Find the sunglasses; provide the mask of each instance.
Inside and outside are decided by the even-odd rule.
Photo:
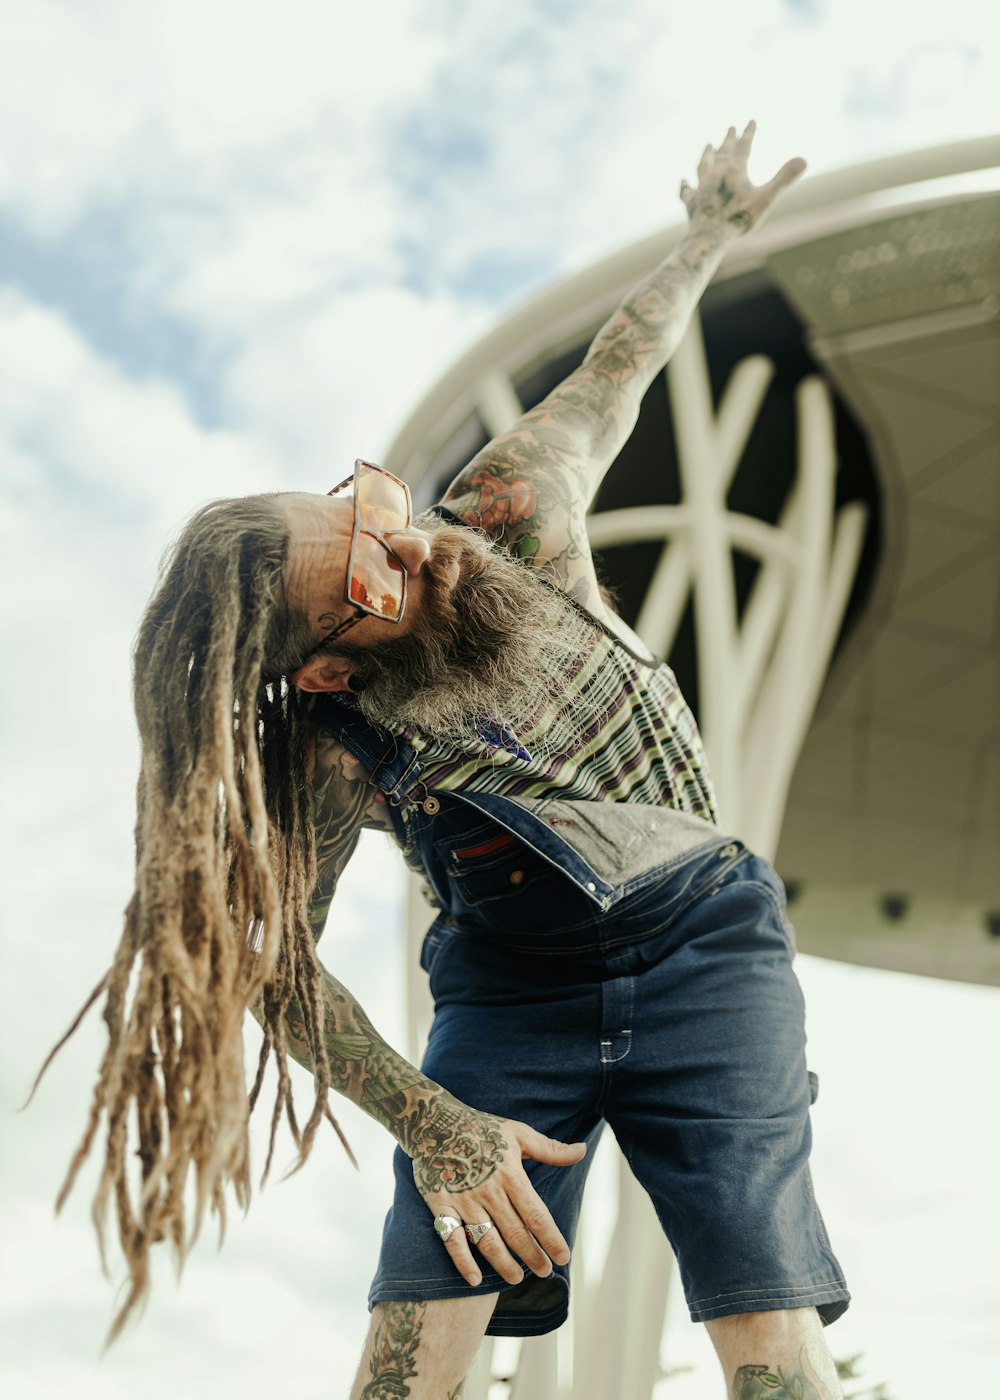
[[[344,597],[356,612],[342,621],[322,638],[310,652],[310,656],[370,615],[398,623],[404,615],[407,596],[407,570],[385,538],[387,534],[407,529],[412,522],[412,508],[409,490],[404,482],[383,468],[357,458],[354,472],[326,494],[334,497],[353,485],[353,523]]]

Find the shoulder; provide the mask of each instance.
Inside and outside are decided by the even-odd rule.
[[[440,507],[461,523],[481,531],[490,539],[592,611],[601,606],[601,594],[587,535],[585,504],[570,479],[559,469],[522,469],[496,460],[460,474],[440,502]]]
[[[579,600],[589,603],[597,598],[597,585],[586,526],[587,509],[601,475],[602,460],[596,442],[601,426],[588,403],[584,385],[567,381],[538,405],[523,414],[511,430],[489,441],[457,474],[442,499],[444,505],[500,543],[513,555],[539,570]]]

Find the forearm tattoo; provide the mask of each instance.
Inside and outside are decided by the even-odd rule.
[[[373,1349],[369,1364],[370,1379],[361,1392],[361,1400],[404,1400],[412,1392],[407,1382],[417,1376],[417,1353],[427,1304],[416,1302],[393,1302],[380,1305],[380,1318],[373,1337]]]
[[[420,1191],[459,1193],[481,1185],[499,1168],[509,1150],[499,1118],[467,1107],[423,1074],[383,1040],[351,993],[324,969],[325,1043],[334,1087],[388,1129],[414,1161],[415,1178]],[[306,1068],[313,1069],[300,1005],[293,995],[286,1018],[289,1053]]]
[[[428,1083],[422,1075],[379,1036],[362,1008],[346,987],[324,969],[323,976],[324,1040],[330,1066],[332,1087],[389,1127],[395,1120],[390,1104],[411,1087]],[[297,996],[292,994],[285,1017],[289,1052],[305,1068],[312,1070],[314,1066],[306,1035],[304,1015]]]
[[[661,264],[629,294],[595,338],[583,362],[583,368],[591,367],[597,376],[609,383],[605,392],[629,403],[637,411],[643,393],[666,363],[682,339],[701,294],[719,264],[734,235],[716,224],[694,226]]]
[[[386,1127],[414,1160],[422,1190],[460,1192],[481,1184],[497,1169],[509,1149],[496,1117],[469,1109],[420,1072],[382,1038],[351,992],[324,968],[323,973],[324,1040],[333,1087]],[[317,740],[313,778],[316,801],[315,816],[319,877],[309,916],[318,938],[340,874],[355,846],[362,826],[383,826],[387,821],[384,805],[367,783],[364,771],[339,744],[321,737]],[[314,1069],[301,1002],[293,990],[285,1016],[288,1052],[306,1069]],[[280,987],[286,972],[279,965],[274,980]]]

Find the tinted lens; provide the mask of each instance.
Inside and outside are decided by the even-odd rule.
[[[376,530],[387,531],[407,528],[410,522],[410,508],[406,489],[400,482],[382,472],[363,465],[358,467],[355,480],[355,490],[358,508],[362,525]]]
[[[351,601],[383,617],[395,619],[400,616],[404,590],[404,575],[400,566],[379,541],[361,532],[355,542],[350,588]]]

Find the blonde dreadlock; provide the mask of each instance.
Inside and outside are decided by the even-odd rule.
[[[169,553],[139,629],[133,656],[134,703],[143,752],[137,794],[135,887],[112,965],[42,1067],[34,1086],[102,991],[108,1036],[87,1125],[56,1202],[60,1210],[106,1116],[106,1153],[92,1212],[105,1271],[105,1222],[111,1193],[131,1285],[107,1335],[109,1346],[149,1288],[150,1244],[169,1238],[180,1267],[197,1237],[207,1203],[225,1231],[225,1185],[231,1180],[238,1205],[246,1210],[250,1199],[248,1121],[272,1053],[279,1078],[264,1177],[268,1175],[281,1116],[286,1113],[303,1165],[324,1114],[341,1133],[327,1106],[330,1073],[323,1035],[321,976],[306,912],[316,875],[311,791],[308,773],[308,700],[280,679],[303,639],[303,621],[287,615],[282,584],[288,529],[273,496],[258,496],[212,502],[193,515]],[[304,1130],[297,1125],[287,1062],[285,1011],[294,994],[303,1010],[315,1072],[316,1098]],[[259,996],[264,1038],[252,1091],[247,1092],[242,1039],[244,1012]],[[129,1119],[134,1104],[141,1172],[130,1164]],[[193,1223],[188,1231],[185,1194],[189,1171],[195,1179]]]

